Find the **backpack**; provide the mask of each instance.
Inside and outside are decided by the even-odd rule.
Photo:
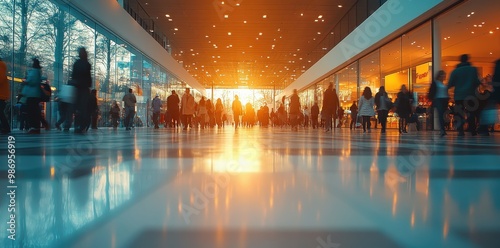
[[[41,101],[44,102],[49,102],[51,98],[52,92],[50,85],[46,83],[41,83]]]

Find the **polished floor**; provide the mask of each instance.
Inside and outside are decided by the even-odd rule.
[[[500,132],[488,137],[478,136],[457,137],[455,132],[443,138],[432,132],[412,132],[400,136],[394,129],[382,136],[375,130],[371,133],[338,129],[333,133],[310,129],[293,132],[288,129],[268,128],[235,129],[227,127],[223,129],[177,131],[169,129],[139,128],[131,131],[104,129],[95,130],[83,135],[52,131],[33,136],[14,131],[16,173],[7,171],[7,149],[2,148],[2,168],[0,172],[0,186],[4,192],[0,199],[1,239],[0,247],[152,247],[208,247],[288,248],[361,247],[500,247]],[[15,240],[9,239],[9,204],[13,185],[15,185]],[[7,136],[0,136],[4,147],[8,146]],[[15,182],[8,182],[8,175],[15,175]]]

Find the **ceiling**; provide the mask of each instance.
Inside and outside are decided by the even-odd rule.
[[[224,2],[220,0],[209,1],[203,0],[138,0],[146,12],[155,22],[155,31],[166,35],[171,49],[171,55],[194,77],[205,87],[228,88],[271,88],[282,89],[293,82],[333,47],[333,29],[335,25],[356,1],[348,0],[228,0]]]

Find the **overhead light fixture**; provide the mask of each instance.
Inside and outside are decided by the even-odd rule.
[[[224,15],[224,18],[227,19],[229,18],[229,15],[225,14],[227,15]]]
[[[338,7],[338,8],[342,8],[343,6],[339,4]]]
[[[264,20],[266,17],[267,19],[267,15],[263,15]]]
[[[170,18],[170,15],[168,14],[164,15],[168,18]]]
[[[324,16],[320,15],[319,14],[318,19],[320,19]]]

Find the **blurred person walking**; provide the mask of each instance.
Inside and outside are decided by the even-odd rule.
[[[479,76],[477,68],[471,65],[468,54],[464,54],[460,56],[460,62],[452,72],[451,72],[448,83],[448,89],[454,88],[454,99],[455,103],[454,112],[458,121],[457,125],[457,129],[459,132],[458,136],[464,136],[464,125],[467,121],[468,126],[468,130],[473,136],[477,135],[476,124],[479,114],[478,107],[475,103],[476,97],[474,96],[475,92],[480,84]]]
[[[379,121],[382,127],[381,132],[382,134],[386,133],[387,119],[389,110],[392,108],[392,102],[389,98],[384,86],[380,86],[379,91],[375,96],[375,103],[377,111],[378,116],[377,121]]]
[[[215,115],[216,123],[218,127],[219,128],[223,127],[222,116],[224,111],[224,107],[220,98],[219,97],[216,101],[215,108]]]
[[[318,122],[319,114],[319,107],[317,102],[314,102],[314,104],[311,108],[311,121],[313,129],[319,128]]]
[[[96,89],[92,89],[91,92],[88,106],[89,114],[88,119],[90,119],[90,121],[88,125],[87,126],[87,130],[89,125],[90,125],[90,128],[95,130],[98,129],[97,126],[98,119],[99,115],[99,111],[97,95],[97,91]]]
[[[243,110],[241,102],[239,100],[238,95],[235,95],[234,98],[232,105],[232,108],[235,125],[235,129],[237,129],[240,123],[240,115],[244,114],[243,113]]]
[[[446,80],[446,72],[443,70],[441,70],[436,73],[435,78],[432,82],[429,91],[428,95],[428,99],[432,101],[432,107],[436,109],[438,116],[440,131],[440,136],[442,137],[446,135],[445,126],[445,114],[447,114],[448,102],[449,102],[448,89],[446,85],[444,84],[444,80]]]
[[[290,102],[289,107],[290,108],[289,115],[291,127],[292,131],[298,131],[299,120],[300,118],[301,113],[300,98],[299,98],[297,89],[294,89],[292,94],[290,98]]]
[[[191,125],[192,118],[195,112],[196,103],[194,98],[190,93],[190,89],[186,87],[185,92],[186,93],[182,96],[181,103],[181,112],[183,119],[183,126],[184,124],[183,130],[187,130],[188,126],[189,126],[193,127]]]
[[[126,129],[127,130],[131,130],[131,127],[133,124],[135,112],[135,105],[137,101],[132,89],[130,87],[127,94],[125,94],[122,100],[124,103],[125,114],[124,125]]]
[[[91,70],[91,66],[88,60],[88,55],[86,49],[83,47],[79,47],[78,50],[79,59],[73,64],[73,68],[71,77],[72,81],[72,85],[76,87],[75,119],[74,122],[75,133],[83,133],[90,122],[88,109],[90,96],[90,89],[92,86]]]
[[[397,95],[396,104],[395,102],[396,108],[396,112],[399,117],[399,133],[407,133],[407,127],[408,121],[411,115],[411,110],[412,112],[411,106],[413,99],[413,97],[407,89],[406,85],[402,85],[400,91]]]
[[[339,105],[339,100],[331,82],[328,87],[325,91],[323,95],[323,103],[321,115],[325,120],[325,126],[326,132],[329,132],[333,127],[332,125],[333,117],[334,119]]]
[[[24,99],[20,101],[25,102],[28,118],[27,123],[29,127],[28,134],[40,134],[41,112],[39,105],[41,98],[41,68],[39,59],[34,58],[31,68],[27,72],[27,76],[23,83],[24,85],[21,93]]]
[[[120,117],[120,111],[121,111],[119,106],[117,102],[118,101],[113,100],[112,105],[110,111],[111,121],[113,129],[117,129]]]
[[[179,110],[179,106],[180,100],[175,90],[172,90],[172,94],[168,97],[167,98],[167,102],[166,121],[166,125],[165,127],[171,126],[172,127],[178,127],[180,126],[179,119],[180,121]]]
[[[159,95],[156,95],[152,102],[153,117],[154,129],[159,129],[159,120],[161,111],[162,103],[161,98],[160,100]]]
[[[356,127],[358,112],[358,106],[356,105],[356,101],[353,101],[352,105],[350,107],[351,114],[350,115],[350,130],[355,129]]]
[[[358,102],[359,110],[359,114],[362,118],[362,121],[363,131],[365,133],[368,131],[369,134],[371,131],[371,117],[375,116],[374,106],[375,104],[371,89],[369,87],[365,87],[362,95]]]

